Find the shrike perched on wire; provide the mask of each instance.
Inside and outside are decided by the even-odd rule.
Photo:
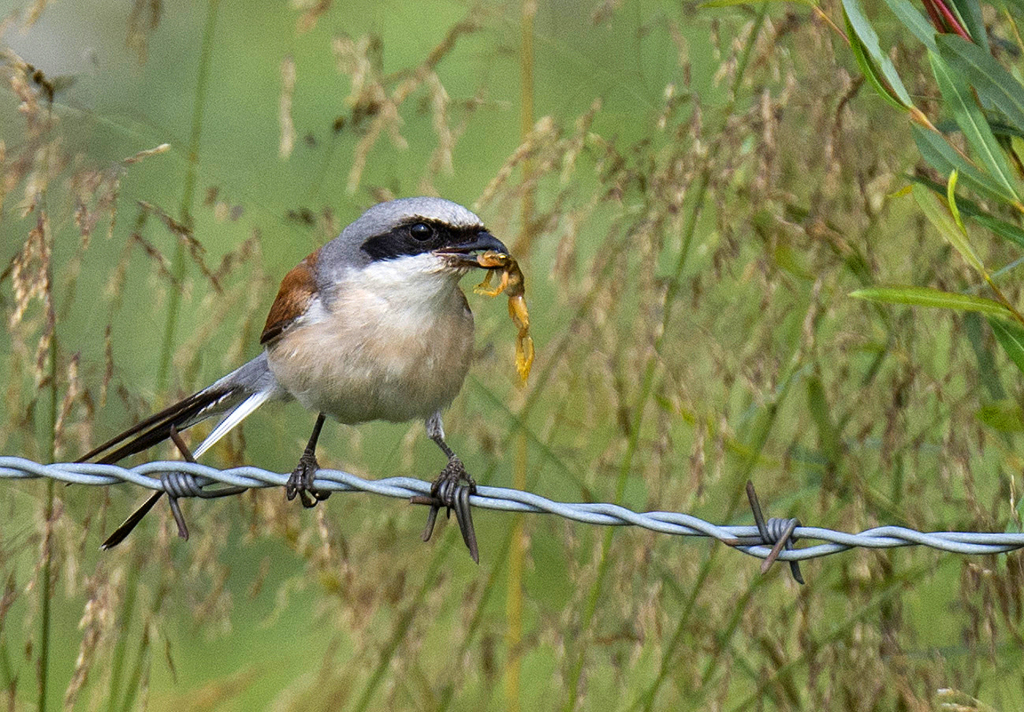
[[[490,250],[508,255],[506,247],[486,230],[478,216],[454,202],[428,196],[387,201],[369,209],[338,236],[305,258],[284,277],[261,336],[262,353],[206,388],[143,421],[83,456],[80,460],[111,464],[173,437],[180,443],[177,432],[216,415],[222,420],[193,453],[198,457],[267,401],[293,399],[317,415],[312,435],[286,486],[288,500],[298,497],[307,508],[331,494],[313,487],[318,464],[314,450],[326,416],[347,424],[376,420],[399,422],[423,418],[429,436],[450,460],[433,486],[443,504],[452,508],[461,488],[464,498],[473,482],[445,441],[441,413],[460,391],[471,361],[474,332],[473,318],[458,280],[478,264],[473,253]],[[121,543],[164,492],[158,491],[106,539],[101,548],[107,549]],[[475,542],[465,541],[476,559]],[[182,536],[188,534],[176,512]]]

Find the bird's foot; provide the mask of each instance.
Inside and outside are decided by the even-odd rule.
[[[431,496],[439,500],[449,509],[455,508],[462,491],[466,491],[470,494],[476,494],[476,483],[466,470],[460,458],[454,455],[432,484],[431,489]]]
[[[428,541],[432,534],[437,515],[442,507],[446,508],[448,517],[454,511],[464,541],[474,561],[479,563],[479,555],[469,500],[470,496],[476,493],[476,483],[466,470],[458,456],[452,456],[446,466],[432,484],[430,498],[414,498],[414,502],[429,504],[428,521],[422,536],[423,541]]]
[[[316,489],[313,484],[316,474],[319,469],[319,464],[313,452],[307,450],[303,453],[298,464],[289,477],[286,486],[286,495],[289,502],[298,496],[304,508],[314,507],[320,501],[326,500],[330,495],[330,491]]]

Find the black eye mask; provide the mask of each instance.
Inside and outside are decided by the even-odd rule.
[[[413,256],[430,252],[447,247],[454,247],[472,240],[483,228],[479,226],[454,229],[450,225],[428,220],[421,220],[399,226],[385,233],[369,238],[359,248],[370,257],[372,261],[379,261],[395,259],[405,256]]]

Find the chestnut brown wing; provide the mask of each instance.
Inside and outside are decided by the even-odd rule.
[[[284,277],[275,300],[271,308],[260,340],[260,344],[267,344],[275,339],[296,320],[303,315],[316,294],[317,289],[315,275],[315,267],[320,253],[319,249],[304,259]]]

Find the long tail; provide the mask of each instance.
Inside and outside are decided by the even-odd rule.
[[[141,452],[170,438],[172,428],[181,431],[211,417],[222,415],[221,421],[210,434],[193,452],[195,458],[201,455],[266,401],[284,395],[269,369],[264,353],[208,387],[149,417],[82,456],[77,462],[94,461],[101,464],[113,464],[130,455]],[[160,491],[154,493],[100,545],[105,551],[124,540],[164,493]]]

